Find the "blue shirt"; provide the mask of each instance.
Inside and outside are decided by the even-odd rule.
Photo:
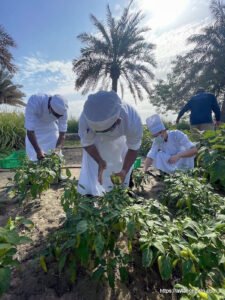
[[[192,97],[188,102],[181,110],[178,115],[178,120],[182,117],[184,113],[190,110],[191,114],[190,115],[190,124],[193,125],[201,124],[206,123],[211,123],[213,122],[212,117],[212,111],[213,111],[215,115],[216,121],[220,121],[220,109],[216,98],[213,94],[204,92],[200,92]]]

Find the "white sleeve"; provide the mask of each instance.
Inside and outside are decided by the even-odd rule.
[[[63,116],[58,119],[58,124],[59,132],[67,132],[67,126],[68,114],[66,109],[66,112]]]
[[[179,130],[176,130],[175,133],[176,141],[179,145],[180,146],[181,146],[188,150],[189,149],[193,147],[195,147],[194,143],[193,143],[189,140],[188,136]]]
[[[27,130],[34,131],[36,127],[36,121],[38,120],[41,113],[41,108],[40,97],[34,95],[30,97],[26,106],[25,115],[25,127]]]
[[[128,113],[127,120],[128,124],[127,125],[126,136],[128,149],[134,150],[138,150],[140,148],[142,139],[143,129],[140,116],[139,116],[137,112],[132,106],[128,105],[127,104],[126,110],[127,108],[127,115]]]
[[[155,160],[156,158],[156,156],[159,150],[159,148],[156,142],[154,140],[151,148],[147,154],[147,157],[152,159]]]
[[[80,137],[82,147],[86,147],[94,144],[96,134],[90,129],[84,116],[83,113],[82,113],[79,120],[79,126],[78,133]]]

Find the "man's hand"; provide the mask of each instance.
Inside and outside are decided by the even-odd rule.
[[[177,117],[176,122],[176,124],[179,124],[179,119]]]
[[[98,164],[98,180],[101,185],[102,185],[103,181],[102,179],[103,175],[103,171],[105,170],[107,165],[105,161],[104,160],[100,160],[102,161]]]
[[[41,150],[37,152],[37,159],[40,160],[44,159],[45,157],[45,153]]]
[[[121,185],[123,183],[125,179],[127,174],[125,170],[123,168],[119,173],[115,173],[114,175],[120,177],[121,179]]]
[[[168,163],[173,164],[175,163],[181,158],[179,154],[175,154],[177,155],[172,155],[168,161]]]

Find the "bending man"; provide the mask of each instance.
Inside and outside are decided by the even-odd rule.
[[[164,125],[159,116],[157,114],[150,117],[146,119],[147,126],[154,138],[154,141],[145,161],[144,169],[145,173],[151,165],[160,170],[166,173],[171,173],[177,170],[184,170],[194,168],[194,157],[197,153],[197,149],[195,146],[184,133],[178,130],[166,130]]]
[[[142,132],[142,128],[141,119],[133,107],[128,104],[122,102],[115,92],[100,91],[95,94],[89,95],[79,121],[79,133],[83,150],[82,166],[79,180],[78,189],[79,193],[84,194],[89,194],[95,196],[100,196],[111,189],[113,185],[110,178],[113,173],[120,177],[123,184],[128,186],[133,164],[137,156],[137,152],[141,144]]]
[[[56,148],[61,149],[65,138],[65,134],[67,130],[67,114],[68,106],[65,100],[61,96],[57,95],[52,96],[42,95],[32,95],[29,99],[26,107],[25,118],[25,127],[27,131],[26,140],[26,152],[30,160],[34,161],[38,160],[43,159],[48,152]]]

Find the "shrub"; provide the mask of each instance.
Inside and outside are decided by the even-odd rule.
[[[74,118],[72,118],[68,120],[68,128],[67,132],[70,133],[77,133],[78,131],[78,121]]]
[[[4,152],[8,149],[13,149],[17,150],[23,148],[24,148],[26,131],[24,127],[24,114],[22,113],[17,113],[13,112],[9,113],[7,112],[3,112],[1,113],[0,114],[0,152]]]
[[[146,156],[151,147],[152,143],[152,138],[151,134],[145,125],[144,127],[143,125],[143,133],[142,142],[141,146],[139,150],[139,155],[142,156]]]

